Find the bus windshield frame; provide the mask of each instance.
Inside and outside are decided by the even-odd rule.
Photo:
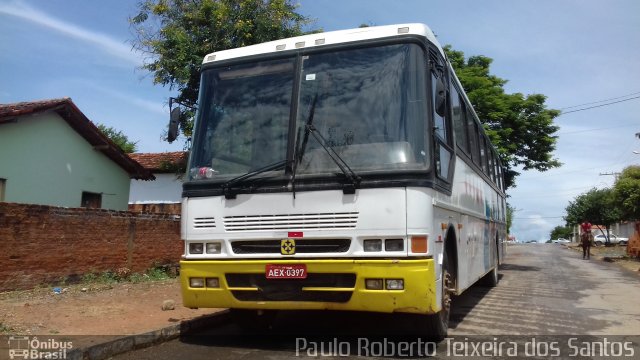
[[[287,165],[251,176],[252,180],[289,180],[294,170],[298,180],[312,178],[334,183],[340,170],[316,137],[310,136],[309,128],[314,127],[326,141],[325,145],[340,156],[354,172],[371,176],[407,173],[426,173],[431,169],[430,111],[425,48],[416,42],[397,42],[389,44],[373,44],[333,49],[318,49],[295,52],[276,58],[254,58],[250,61],[229,62],[204,69],[202,74],[199,104],[188,174],[188,181],[207,180],[213,187],[283,160]]]

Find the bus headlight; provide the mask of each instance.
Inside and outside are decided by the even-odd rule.
[[[386,239],[385,242],[385,251],[403,251],[404,249],[404,239]]]
[[[206,254],[220,254],[221,252],[221,243],[217,242],[213,243],[206,243]]]
[[[404,283],[403,279],[386,279],[386,289],[389,290],[403,290],[404,288]]]
[[[382,249],[382,240],[380,239],[368,239],[363,241],[363,247],[365,252],[380,252]]]
[[[192,288],[204,288],[205,283],[204,278],[189,278],[189,286]]]
[[[189,253],[192,254],[203,254],[203,250],[204,246],[203,243],[190,243],[189,246]]]
[[[383,279],[365,279],[365,285],[366,289],[371,290],[382,290],[383,288]]]
[[[219,288],[220,286],[219,282],[219,278],[215,277],[217,278],[206,278],[206,287],[209,288]]]

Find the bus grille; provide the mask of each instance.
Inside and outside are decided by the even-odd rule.
[[[198,218],[194,218],[193,224],[195,229],[196,228],[206,229],[209,228],[214,228],[216,227],[215,218],[211,217],[200,217]]]
[[[309,273],[306,279],[282,279],[272,280],[266,279],[264,274],[232,274],[226,274],[226,281],[234,297],[240,301],[297,301],[320,302],[349,302],[356,282],[356,274]],[[306,288],[322,288],[321,291]],[[250,288],[256,290],[244,290]]]
[[[343,253],[348,251],[351,243],[350,239],[296,239],[295,253]],[[256,241],[235,241],[231,244],[233,252],[236,254],[281,254],[281,240],[258,240]]]
[[[339,229],[355,229],[358,218],[358,212],[343,212],[341,213],[326,213],[304,214],[268,215],[230,216],[224,218],[224,222],[225,230],[229,232],[242,231],[288,230],[316,230]]]

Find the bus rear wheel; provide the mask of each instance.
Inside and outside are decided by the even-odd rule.
[[[496,251],[496,258],[493,264],[493,266],[492,270],[487,273],[481,280],[480,282],[482,286],[489,287],[495,287],[498,285],[499,279],[498,269],[499,267],[499,253],[497,248]],[[498,244],[496,240],[496,245]]]

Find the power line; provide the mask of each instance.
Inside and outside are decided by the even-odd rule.
[[[559,116],[570,113],[582,111],[595,108],[611,105],[631,100],[640,98],[640,96],[637,96],[629,98],[626,99],[598,105],[588,107],[569,111],[565,112],[561,112]]]
[[[563,110],[582,106],[587,105],[595,104],[609,101],[614,100],[625,98],[633,95],[640,94],[640,92],[636,92],[634,93],[628,94],[621,96],[616,97],[602,100],[585,103],[566,107],[561,108],[560,110]]]
[[[626,127],[639,126],[636,124],[630,124],[628,125],[622,125],[609,127],[599,128],[595,128],[583,130],[570,131],[564,132],[562,131],[555,134],[556,135],[562,135],[580,133],[598,131],[611,129],[622,128]]]

